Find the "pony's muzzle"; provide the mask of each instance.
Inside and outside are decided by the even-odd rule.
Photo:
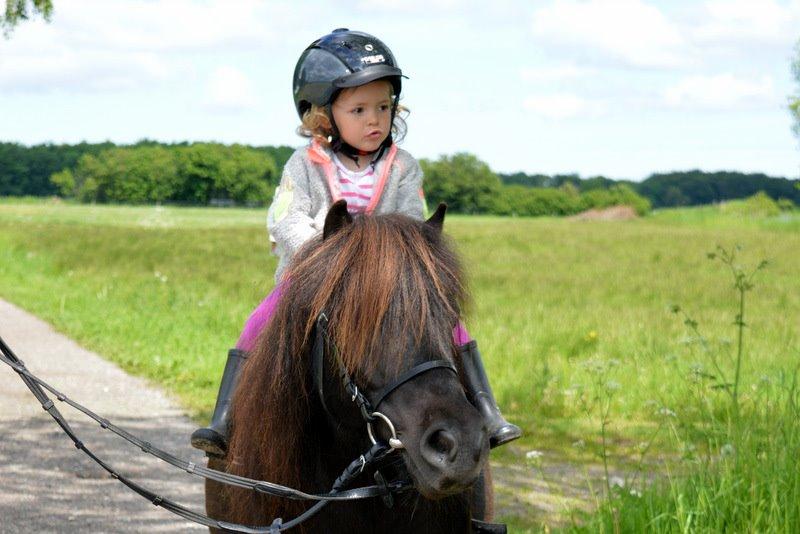
[[[433,471],[437,473],[437,490],[442,492],[459,491],[473,483],[480,471],[484,457],[485,443],[468,443],[470,433],[462,433],[458,429],[438,425],[429,429],[423,434],[420,444],[420,455]]]

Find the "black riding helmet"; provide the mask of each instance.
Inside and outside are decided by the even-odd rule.
[[[393,123],[402,86],[401,81],[403,75],[390,49],[381,41],[375,37],[366,33],[340,28],[320,38],[307,47],[298,60],[293,76],[293,93],[295,106],[300,118],[314,105],[326,107],[333,129],[332,148],[353,157],[360,153],[342,141],[332,115],[330,107],[337,94],[341,89],[360,86],[379,79],[385,79],[392,84],[394,95],[391,118]],[[390,133],[381,148],[391,145],[392,137]]]
[[[298,60],[294,73],[293,88],[295,107],[301,119],[311,105],[323,106],[330,105],[337,91],[344,88],[360,86],[384,77],[392,83],[396,100],[400,96],[402,71],[397,65],[391,50],[382,42],[374,36],[361,32],[340,28],[320,38],[307,47]]]

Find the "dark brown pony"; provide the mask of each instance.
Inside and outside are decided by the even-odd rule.
[[[452,332],[467,296],[457,257],[442,236],[444,205],[424,224],[400,215],[359,217],[354,220],[347,214],[345,202],[338,202],[327,215],[323,235],[303,246],[289,268],[290,276],[275,314],[258,341],[258,348],[247,361],[233,403],[232,431],[229,454],[225,460],[211,460],[209,466],[236,474],[286,485],[312,493],[326,493],[342,470],[370,446],[364,420],[337,378],[330,349],[327,353],[324,407],[313,385],[311,358],[315,320],[323,311],[329,318],[329,334],[353,380],[368,396],[390,384],[399,373],[428,360],[454,359]],[[488,438],[479,412],[467,401],[457,374],[445,369],[432,369],[395,389],[380,406],[380,411],[391,419],[405,448],[396,452],[389,473],[410,476],[415,488],[396,497],[391,509],[379,498],[328,505],[320,514],[297,528],[303,532],[469,532],[471,516],[488,520],[491,513],[491,484],[487,466]],[[225,521],[265,527],[277,516],[287,521],[307,510],[311,503],[262,495],[209,482],[206,489],[208,515]],[[374,470],[367,469],[351,487],[374,484]],[[386,425],[376,424],[379,436],[388,438]]]

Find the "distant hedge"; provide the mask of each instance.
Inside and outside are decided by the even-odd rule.
[[[615,181],[602,176],[583,178],[576,174],[569,174],[549,176],[540,174],[529,175],[524,173],[504,174],[499,175],[503,183],[509,185],[515,184],[531,187],[557,188],[569,184],[584,192],[596,189],[608,189],[617,184],[624,184],[643,197],[647,198],[654,208],[702,205],[722,202],[728,200],[746,198],[762,191],[774,200],[784,198],[800,204],[800,180],[791,180],[780,177],[771,177],[761,173],[744,173],[732,171],[706,172],[697,170],[652,174],[642,182],[623,181]]]
[[[295,149],[289,147],[226,145],[215,143],[186,143],[168,144],[145,140],[132,145],[119,146],[112,143],[65,145],[45,144],[28,147],[15,143],[0,143],[0,196],[63,196],[89,202],[143,203],[162,202],[199,205],[213,203],[255,205],[267,205],[285,163]],[[419,160],[425,173],[424,188],[430,205],[445,200],[452,211],[462,213],[491,213],[505,215],[567,215],[590,209],[622,204],[632,206],[640,215],[654,207],[691,206],[749,197],[761,191],[773,200],[800,204],[800,181],[755,174],[692,171],[654,174],[642,182],[617,181],[601,176],[582,178],[576,174],[498,174],[472,154],[459,153],[432,160]]]
[[[570,215],[594,208],[600,209],[616,205],[629,205],[642,215],[651,210],[650,202],[639,195],[628,185],[612,183],[611,187],[590,189],[582,192],[570,182],[563,182],[560,187],[533,187],[516,183],[504,185],[499,176],[492,172],[488,165],[473,155],[465,153],[459,153],[452,156],[442,156],[437,161],[421,160],[421,165],[425,175],[424,187],[429,205],[444,201],[454,211],[464,213],[486,213],[517,216]]]

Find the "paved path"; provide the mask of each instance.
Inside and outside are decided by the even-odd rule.
[[[205,530],[151,504],[114,479],[77,449],[30,393],[13,370],[0,362],[0,533],[201,532]],[[142,380],[131,377],[115,366],[56,332],[47,323],[0,299],[0,335],[32,372],[70,397],[132,433],[173,454],[198,463],[203,462],[203,456],[188,445],[188,437],[194,426],[171,399]],[[142,452],[63,403],[56,404],[88,448],[121,473],[169,498],[203,512],[203,479],[189,475]]]

